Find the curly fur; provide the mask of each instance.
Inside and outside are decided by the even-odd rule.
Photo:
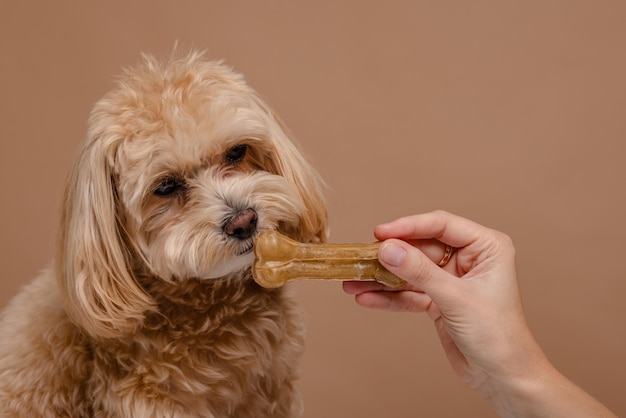
[[[301,241],[323,241],[326,237],[326,214],[320,179],[292,142],[281,122],[240,76],[221,63],[205,60],[199,52],[161,62],[149,56],[124,74],[116,88],[97,103],[91,115],[87,138],[67,182],[54,264],[23,290],[0,315],[0,417],[288,417],[300,415],[301,403],[295,385],[304,336],[302,316],[287,289],[262,289],[251,279],[253,235],[233,236],[224,227],[245,209],[255,214],[252,230],[276,229]]]

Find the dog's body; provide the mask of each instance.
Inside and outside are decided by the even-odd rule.
[[[253,237],[261,229],[276,229],[301,241],[324,241],[326,233],[326,216],[319,178],[290,141],[277,118],[240,77],[219,63],[203,61],[201,54],[193,53],[162,65],[149,57],[138,67],[127,72],[117,88],[95,105],[85,146],[68,180],[54,265],[20,293],[0,315],[0,417],[287,417],[299,415],[301,406],[294,384],[304,336],[301,314],[285,289],[264,290],[253,282],[250,271]]]

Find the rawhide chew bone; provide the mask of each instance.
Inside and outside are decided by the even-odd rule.
[[[255,281],[262,286],[268,288],[280,287],[290,280],[307,279],[338,280],[354,280],[377,281],[393,288],[401,287],[405,282],[384,268],[377,259],[377,251],[380,243],[362,244],[306,244],[297,242],[275,231],[262,231],[256,238],[254,243],[255,261],[253,267],[253,276]]]

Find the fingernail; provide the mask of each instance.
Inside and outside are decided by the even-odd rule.
[[[383,244],[380,249],[380,253],[379,256],[382,261],[390,265],[395,266],[400,266],[403,262],[406,256],[406,250],[398,245],[390,244]]]

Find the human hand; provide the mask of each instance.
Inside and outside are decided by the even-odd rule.
[[[396,291],[374,282],[343,282],[344,291],[355,296],[356,302],[362,306],[390,311],[425,312],[433,319],[444,350],[454,370],[462,380],[481,392],[502,417],[616,417],[611,411],[562,375],[552,366],[533,337],[525,319],[517,283],[515,252],[511,239],[507,235],[446,212],[438,211],[402,218],[375,228],[375,237],[383,242],[379,248],[378,259],[388,270],[407,281],[407,285]],[[457,248],[443,268],[436,264],[441,258],[447,245]]]
[[[344,291],[355,296],[356,302],[365,307],[392,311],[425,312],[433,319],[443,347],[454,370],[464,382],[487,393],[491,384],[514,375],[521,376],[531,371],[527,368],[545,364],[544,356],[531,334],[525,319],[517,284],[514,247],[508,236],[460,217],[440,211],[407,217],[376,227],[375,237],[383,242],[379,250],[379,259],[388,270],[407,281],[407,285],[399,290],[393,290],[374,282],[344,282]],[[446,244],[457,249],[443,268],[436,265],[441,258]]]

